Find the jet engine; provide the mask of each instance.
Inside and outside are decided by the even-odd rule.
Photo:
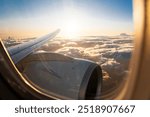
[[[40,51],[33,53],[26,57],[18,63],[18,67],[24,75],[25,76],[33,83],[37,86],[44,90],[45,90],[50,93],[54,96],[60,97],[62,99],[99,99],[100,93],[101,93],[102,81],[102,71],[99,65],[89,60],[74,58],[60,54],[56,53],[52,53],[43,51],[44,52]]]

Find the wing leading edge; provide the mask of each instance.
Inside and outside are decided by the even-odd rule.
[[[57,29],[57,30],[44,36],[37,38],[28,42],[26,42],[22,44],[17,45],[12,47],[7,48],[8,51],[12,59],[15,64],[17,63],[25,57],[30,54],[36,49],[40,47],[44,44],[51,39],[53,39],[60,31],[60,29]]]

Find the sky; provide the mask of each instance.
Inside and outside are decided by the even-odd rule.
[[[0,0],[0,37],[14,36],[19,38],[32,37],[38,36],[49,33],[57,29],[61,29],[59,36],[68,37],[72,38],[78,36],[84,36],[107,35],[115,35],[121,33],[132,33],[133,31],[132,5],[132,0]]]

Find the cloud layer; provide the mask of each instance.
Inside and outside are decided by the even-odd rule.
[[[82,39],[73,40],[69,40],[61,38],[57,38],[52,41],[51,41],[46,45],[41,48],[46,51],[50,51],[54,52],[59,53],[73,57],[80,58],[88,59],[94,61],[102,67],[104,75],[104,80],[105,82],[105,78],[109,78],[110,81],[111,79],[111,83],[106,85],[109,85],[109,89],[110,87],[110,85],[117,85],[124,77],[128,72],[129,60],[130,62],[131,55],[133,48],[133,35],[121,34],[120,35],[114,36],[94,36],[82,37]]]

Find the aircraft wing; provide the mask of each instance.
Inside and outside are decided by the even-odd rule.
[[[58,29],[52,33],[46,35],[35,39],[28,42],[26,42],[22,44],[17,45],[12,47],[7,48],[8,51],[12,59],[15,64],[17,63],[25,57],[30,54],[36,49],[40,47],[44,44],[51,39],[52,39],[58,34],[60,30]]]

